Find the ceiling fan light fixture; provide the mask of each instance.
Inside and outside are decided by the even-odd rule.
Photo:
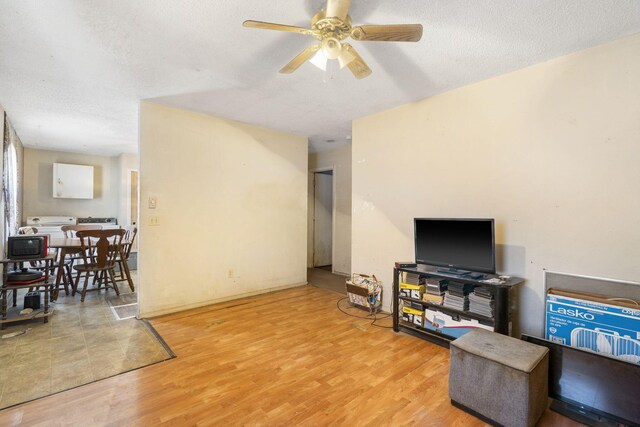
[[[342,52],[347,55],[341,55],[337,60],[329,59],[321,49],[308,61],[318,68],[323,71],[323,82],[327,83],[328,82],[337,79],[337,72],[347,65],[355,57],[353,57],[345,51]]]
[[[338,78],[338,73],[341,69],[339,61],[335,60],[328,60],[327,63],[326,70],[324,71],[323,82],[327,83]]]
[[[342,51],[342,45],[339,40],[333,37],[327,37],[322,40],[321,45],[324,52],[327,58],[332,59],[337,59],[340,55]]]
[[[310,62],[315,66],[323,71],[326,71],[327,67],[327,63],[329,60],[325,54],[324,53],[322,49],[321,49],[308,61]]]

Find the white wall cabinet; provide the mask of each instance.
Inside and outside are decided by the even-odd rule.
[[[94,170],[93,166],[75,165],[71,164],[53,163],[53,198],[91,199],[93,199],[94,189]]]

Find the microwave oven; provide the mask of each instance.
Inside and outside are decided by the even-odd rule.
[[[48,236],[21,235],[19,236],[12,236],[8,237],[7,256],[8,259],[17,260],[24,260],[42,258],[46,256],[48,252],[47,242],[48,244]]]

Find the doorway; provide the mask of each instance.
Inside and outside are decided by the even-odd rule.
[[[314,200],[313,223],[313,267],[324,269],[331,272],[332,270],[333,246],[333,170],[326,170],[314,172]]]

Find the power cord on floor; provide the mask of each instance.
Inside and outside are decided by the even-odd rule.
[[[348,299],[348,297],[343,297],[336,302],[336,306],[342,313],[347,315],[351,317],[362,319],[371,319],[371,314],[367,316],[358,316],[350,313],[346,311],[340,306],[340,302]],[[373,313],[373,319],[370,325],[373,326],[386,329],[391,329],[394,327],[390,326],[377,325],[376,323],[378,320],[382,320],[387,318],[391,316],[391,312],[379,318],[377,313]]]

